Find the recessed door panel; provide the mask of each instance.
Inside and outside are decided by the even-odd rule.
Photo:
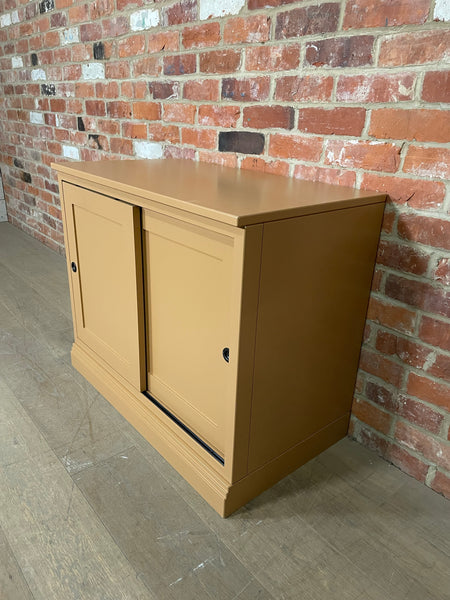
[[[226,359],[233,360],[233,343],[230,322],[234,249],[234,238],[175,218],[145,210],[144,221],[144,256],[147,333],[147,383],[149,392],[188,427],[215,450],[223,455],[227,398],[229,398],[230,366]]]
[[[140,233],[140,213],[138,208],[97,193],[64,182],[63,187],[68,228],[72,286],[74,293],[74,303],[76,336],[98,354],[112,367],[134,385],[142,389],[146,371],[141,366],[143,362],[143,307],[138,292],[142,287]]]

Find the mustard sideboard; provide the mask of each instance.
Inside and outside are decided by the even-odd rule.
[[[181,160],[169,159],[152,161],[134,160],[54,164],[59,176],[75,336],[71,362],[223,517],[224,517],[346,435],[384,206],[385,196],[335,186]]]

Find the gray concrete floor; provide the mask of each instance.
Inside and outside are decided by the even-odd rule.
[[[197,494],[70,365],[72,331],[65,260],[6,223],[0,223],[0,600],[122,600],[146,599],[283,600],[448,600],[450,596],[450,503],[361,446],[346,438],[224,521]]]

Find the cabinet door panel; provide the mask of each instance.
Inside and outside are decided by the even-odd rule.
[[[224,451],[226,404],[229,395],[231,371],[222,354],[224,347],[231,347],[231,358],[233,354],[230,326],[230,316],[232,293],[232,276],[234,253],[234,238],[174,218],[145,210],[144,227],[145,293],[146,297],[148,391],[159,401],[201,438],[222,455]]]
[[[140,236],[140,213],[138,208],[97,193],[64,182],[63,188],[68,229],[69,262],[74,262],[77,266],[76,272],[71,271],[74,305],[74,315],[76,336],[105,360],[113,368],[135,386],[142,390],[145,379],[143,337],[142,278]]]

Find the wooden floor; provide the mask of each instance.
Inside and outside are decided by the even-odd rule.
[[[133,600],[137,599],[222,600],[448,600],[450,593],[450,503],[354,442],[344,440],[223,521],[87,382],[71,368],[69,356],[72,332],[65,260],[6,223],[0,223],[0,600]]]

